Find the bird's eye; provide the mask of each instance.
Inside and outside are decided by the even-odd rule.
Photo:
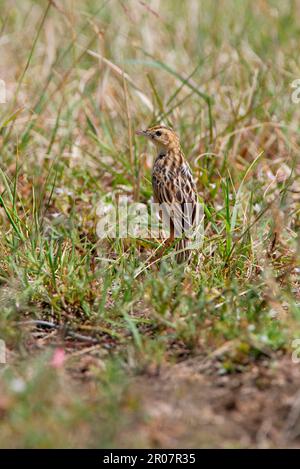
[[[157,131],[155,132],[156,136],[159,136],[157,137],[161,136],[161,131]]]

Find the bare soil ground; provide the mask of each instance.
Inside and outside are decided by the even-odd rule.
[[[299,396],[300,368],[287,357],[279,357],[271,361],[265,361],[249,366],[248,370],[238,374],[222,376],[211,370],[201,371],[201,360],[194,358],[162,370],[159,377],[140,377],[134,385],[135,390],[141,397],[142,406],[149,417],[147,424],[141,424],[139,430],[152,446],[173,447],[258,447],[262,448],[275,447],[299,447],[300,415],[300,401]]]
[[[137,376],[131,376],[120,409],[125,419],[125,426],[121,425],[115,441],[116,447],[187,448],[195,447],[240,448],[298,448],[300,443],[300,365],[293,363],[289,356],[278,353],[270,357],[265,357],[247,364],[242,371],[224,375],[218,358],[205,358],[203,355],[185,359],[178,364],[165,364],[159,369],[150,368]],[[75,380],[83,380],[86,386],[93,388],[93,372],[101,361],[94,349],[90,353],[84,354],[75,367],[71,366],[69,370]]]

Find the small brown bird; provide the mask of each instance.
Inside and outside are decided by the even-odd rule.
[[[168,217],[170,225],[170,240],[179,239],[175,247],[177,252],[176,257],[177,262],[183,262],[190,258],[191,252],[189,248],[190,241],[187,237],[194,228],[197,222],[197,192],[190,167],[183,154],[178,137],[172,129],[161,125],[157,125],[146,130],[139,130],[135,134],[144,136],[154,143],[157,149],[157,156],[155,160],[152,172],[152,183],[154,195],[154,201],[162,206],[163,213]]]

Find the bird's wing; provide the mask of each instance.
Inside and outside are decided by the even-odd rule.
[[[173,226],[175,237],[181,237],[187,234],[193,228],[195,221],[197,198],[197,194],[191,171],[186,161],[180,166],[176,172],[169,169],[161,170],[159,174],[154,174],[152,179],[155,198],[161,206],[164,219],[163,224],[170,223],[171,227]]]

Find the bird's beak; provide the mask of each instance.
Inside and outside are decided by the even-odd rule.
[[[146,137],[148,136],[148,132],[145,130],[138,130],[134,133],[136,133],[136,135],[142,136],[146,136]]]

